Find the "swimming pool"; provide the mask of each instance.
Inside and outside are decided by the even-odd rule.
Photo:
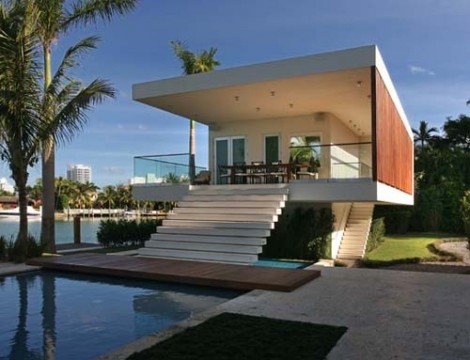
[[[239,295],[240,292],[194,286],[143,281],[44,271],[0,278],[0,359],[46,359],[89,359],[149,334],[153,333],[185,319],[193,314],[220,304]]]
[[[261,258],[256,262],[254,264],[255,266],[268,267],[289,268],[290,269],[302,269],[313,264],[312,262],[302,261],[289,260],[285,260],[266,258]]]

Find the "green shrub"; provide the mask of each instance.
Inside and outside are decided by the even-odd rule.
[[[385,232],[388,234],[403,234],[409,231],[410,225],[410,221],[413,215],[413,207],[407,206],[396,206],[383,205],[379,206],[375,206],[374,213],[374,219],[380,218],[384,218]]]
[[[120,220],[107,219],[100,222],[99,228],[97,234],[98,242],[105,247],[111,247],[131,245],[142,245],[146,240],[150,239],[151,234],[156,232],[156,227],[161,225],[161,220],[150,219],[137,221],[137,220],[118,219]]]
[[[385,219],[383,218],[377,218],[372,221],[370,230],[367,242],[367,247],[366,251],[368,252],[371,251],[376,248],[384,241],[385,229]]]
[[[267,241],[267,243],[263,248],[263,256],[274,258],[285,258],[311,260],[315,261],[321,258],[325,258],[330,257],[331,235],[334,218],[331,210],[326,208],[316,211],[312,208],[305,210],[301,208],[296,208],[293,212],[282,215],[279,220]]]
[[[7,245],[7,241],[5,237],[4,236],[0,236],[0,261],[5,259],[7,254],[6,251]]]
[[[29,235],[27,239],[27,246],[26,255],[19,246],[17,242],[12,240],[6,242],[5,251],[5,256],[6,260],[13,262],[22,262],[27,259],[41,256],[44,250],[44,246],[40,244],[40,242],[36,240],[33,236]]]
[[[464,226],[464,230],[467,237],[468,238],[469,246],[470,248],[470,190],[467,190],[461,201],[461,211],[462,219]]]

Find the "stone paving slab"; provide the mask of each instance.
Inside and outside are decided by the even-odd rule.
[[[39,267],[35,266],[30,266],[23,263],[22,263],[0,262],[0,276],[3,276],[15,274],[30,271],[34,271],[40,269]]]
[[[329,268],[322,267],[322,277],[289,293],[255,290],[231,300],[205,312],[194,316],[161,332],[141,339],[102,356],[101,360],[124,359],[135,351],[140,351],[185,329],[196,325],[208,318],[223,312],[229,312],[330,325],[347,326],[348,330],[329,355],[327,359],[382,359],[468,359],[470,352],[470,275],[428,273],[371,269]]]

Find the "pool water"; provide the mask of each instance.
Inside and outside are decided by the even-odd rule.
[[[239,295],[239,292],[201,287],[134,280],[122,280],[117,278],[82,275],[45,271],[0,278],[0,359],[68,359],[89,359],[162,329],[187,318],[193,314],[220,304]]]
[[[261,258],[255,263],[254,264],[255,266],[268,267],[288,268],[291,269],[301,269],[311,265],[313,264],[310,262],[296,261],[292,261],[273,259],[265,258]]]

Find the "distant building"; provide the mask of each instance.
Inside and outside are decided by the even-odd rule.
[[[91,182],[92,180],[92,171],[91,167],[80,164],[77,164],[73,165],[69,165],[67,171],[67,179],[81,183]]]
[[[14,186],[8,183],[7,179],[5,178],[0,178],[0,190],[13,194],[15,191]]]

